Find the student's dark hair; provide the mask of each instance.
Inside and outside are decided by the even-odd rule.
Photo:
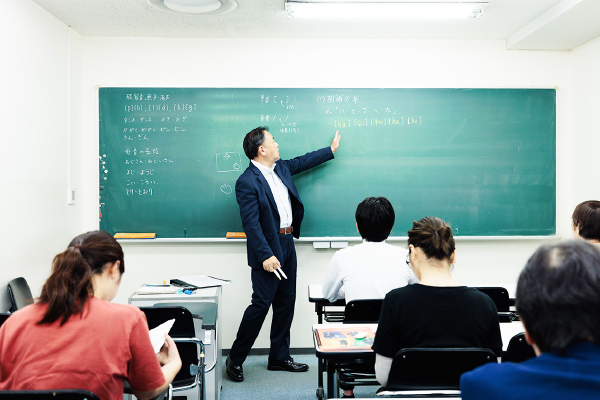
[[[421,248],[428,258],[432,258],[440,260],[450,259],[455,249],[455,242],[453,238],[451,227],[446,222],[439,218],[435,217],[425,217],[418,221],[413,221],[412,229],[408,231],[408,245]]]
[[[380,242],[386,239],[389,235],[393,227],[395,220],[395,212],[390,202],[384,197],[369,197],[360,202],[357,208],[355,215],[357,226],[362,238],[372,242]]]
[[[39,300],[39,304],[49,304],[43,317],[38,323],[51,323],[61,318],[61,325],[65,323],[71,315],[75,315],[82,312],[85,304],[94,293],[92,277],[96,274],[102,274],[108,263],[120,262],[120,272],[124,274],[124,265],[123,252],[119,243],[108,233],[104,231],[91,231],[75,237],[65,251],[55,256],[53,261],[51,274],[43,286]]]
[[[257,157],[258,153],[258,149],[260,145],[264,142],[265,137],[264,132],[268,131],[268,127],[261,126],[252,130],[248,133],[246,135],[243,142],[243,148],[245,153],[247,157],[251,160]]]
[[[557,352],[562,353],[573,344],[590,341],[600,345],[600,251],[593,245],[584,241],[572,241],[553,245],[541,246],[529,259],[518,280],[516,296],[516,306],[526,328],[541,352]]]
[[[595,240],[600,241],[600,201],[590,200],[581,203],[577,205],[572,216],[573,226],[579,228],[579,236],[588,240]]]

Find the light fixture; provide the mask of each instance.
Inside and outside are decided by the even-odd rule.
[[[354,18],[358,19],[373,18],[428,18],[432,19],[439,18],[476,18],[480,16],[483,10],[490,0],[458,1],[454,0],[408,1],[398,0],[392,1],[380,0],[376,2],[371,2],[367,0],[330,0],[326,1],[318,0],[307,0],[301,1],[287,0],[285,5],[290,17],[299,18]]]
[[[237,4],[236,0],[146,0],[149,5],[162,11],[182,14],[205,15],[210,15],[221,14],[235,10],[237,8]]]

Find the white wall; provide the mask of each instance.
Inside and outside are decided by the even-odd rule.
[[[557,171],[557,226],[559,235],[570,236],[569,219],[572,207],[569,165],[571,160],[570,119],[571,89],[569,52],[506,51],[504,41],[337,40],[197,39],[90,38],[84,40],[83,71],[84,153],[91,156],[83,158],[85,208],[84,223],[87,230],[97,228],[97,160],[93,155],[98,153],[97,120],[97,86],[228,87],[538,87],[557,87]],[[125,244],[126,272],[117,301],[124,302],[140,283],[158,282],[179,275],[202,273],[233,280],[232,285],[224,287],[224,349],[231,346],[243,311],[250,301],[250,270],[246,262],[244,244]],[[511,241],[459,242],[455,277],[465,284],[487,283],[492,284],[515,283],[519,272],[527,259],[541,241]],[[310,244],[297,244],[299,271],[296,310],[292,332],[292,347],[312,347],[310,326],[317,321],[313,306],[307,302],[307,284],[321,282],[333,252],[329,250],[314,250]],[[268,347],[269,323],[263,329],[254,347]]]
[[[79,232],[97,227],[97,86],[324,87],[559,87],[557,102],[558,139],[557,144],[557,220],[559,236],[569,237],[569,218],[574,205],[584,200],[600,198],[597,152],[600,142],[598,110],[600,106],[600,38],[569,52],[506,51],[504,41],[312,40],[231,40],[84,38],[72,31],[71,63],[72,123],[71,181],[81,195],[76,206],[66,205],[66,189],[68,185],[67,26],[30,1],[5,0],[0,3],[0,45],[3,53],[0,104],[3,146],[0,162],[0,231],[3,254],[0,285],[19,275],[26,277],[36,296],[49,272],[51,259]],[[117,301],[126,302],[127,297],[141,282],[156,282],[177,275],[204,273],[231,279],[235,282],[224,289],[224,347],[229,348],[251,291],[243,244],[129,244],[125,246],[127,271]],[[512,283],[539,241],[459,242],[455,276],[462,283]],[[297,308],[292,337],[292,347],[312,347],[309,326],[317,320],[312,307],[306,300],[306,285],[321,281],[333,251],[312,249],[309,244],[298,244],[299,271]],[[268,324],[264,326],[256,347],[268,347]],[[0,286],[0,310],[5,306],[4,289]]]
[[[82,229],[82,205],[67,206],[68,173],[67,42],[67,27],[33,2],[18,0],[3,0],[0,4],[0,44],[2,51],[0,82],[0,118],[2,130],[2,153],[0,157],[0,240],[2,251],[2,268],[0,272],[0,310],[6,307],[5,284],[12,279],[22,275],[29,281],[34,297],[38,295],[42,285],[49,273],[52,258],[56,253],[65,248],[71,238]],[[75,82],[81,82],[81,36],[72,31],[72,75]],[[74,151],[80,154],[81,118],[81,96],[75,95],[73,113],[79,116],[73,119]],[[74,185],[80,184],[82,175],[74,171],[71,178]],[[82,93],[77,83],[72,87],[73,93]]]
[[[598,153],[600,148],[600,37],[572,50],[572,76],[573,98],[572,104],[573,116],[571,143],[573,143],[572,184],[572,209],[578,203],[588,200],[600,200],[600,166]]]

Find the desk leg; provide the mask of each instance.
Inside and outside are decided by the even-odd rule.
[[[335,390],[334,388],[335,372],[336,371],[335,367],[331,361],[332,360],[327,360],[327,393],[328,399],[334,398],[338,398],[338,394]]]
[[[318,400],[323,400],[324,398],[323,376],[323,372],[325,360],[318,358],[318,386],[316,394]]]
[[[318,319],[318,324],[322,324],[323,307],[320,305],[316,303],[315,304],[315,312],[317,313]]]
[[[334,390],[336,398],[339,397],[340,388],[339,385],[339,370],[336,368],[334,371]]]

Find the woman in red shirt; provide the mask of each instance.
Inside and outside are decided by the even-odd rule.
[[[87,389],[102,399],[122,400],[124,381],[128,380],[135,395],[141,399],[148,399],[156,396],[166,389],[182,366],[174,341],[167,335],[165,344],[159,353],[155,355],[149,338],[147,322],[143,313],[135,306],[110,303],[117,293],[124,270],[123,251],[118,242],[105,231],[92,231],[76,237],[65,251],[54,257],[51,275],[43,286],[39,301],[16,312],[5,322],[0,330],[0,390]]]

